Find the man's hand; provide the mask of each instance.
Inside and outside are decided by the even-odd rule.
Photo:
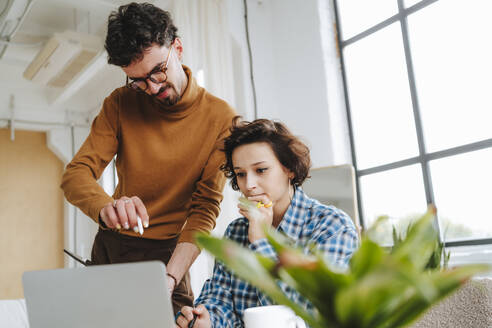
[[[272,227],[273,217],[273,209],[271,200],[265,195],[249,197],[247,200],[257,202],[258,206],[252,209],[245,206],[240,203],[238,205],[240,214],[247,218],[249,222],[248,237],[249,241],[252,243],[259,239],[266,237],[264,230],[265,226]]]
[[[195,328],[211,328],[211,324],[210,315],[204,305],[201,304],[194,308],[187,306],[182,307],[179,315],[176,320],[176,327],[183,328],[188,328],[189,323],[193,320],[194,314],[196,317],[195,321],[192,327]]]
[[[141,219],[143,225],[146,229],[149,225],[149,218],[144,203],[136,196],[130,197],[123,196],[112,203],[108,203],[105,207],[102,208],[99,215],[101,219],[106,225],[108,228],[115,229],[132,229],[137,232],[138,231],[137,214]]]

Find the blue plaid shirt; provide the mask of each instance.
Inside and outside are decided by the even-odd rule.
[[[317,249],[325,253],[328,260],[335,266],[344,269],[348,266],[349,259],[357,247],[358,243],[358,235],[350,217],[342,211],[332,206],[325,205],[314,199],[309,198],[298,186],[290,205],[277,229],[295,241],[295,245],[304,247],[305,254],[310,253],[309,246],[314,243]],[[228,328],[243,327],[242,317],[245,309],[258,306],[271,305],[272,301],[253,286],[233,274],[221,263],[216,261],[212,277],[205,282],[199,297],[195,302],[195,306],[199,304],[205,305],[210,315],[213,328]],[[231,222],[225,231],[225,237],[237,242],[262,255],[276,260],[277,256],[273,248],[266,238],[260,239],[251,244],[248,239],[248,220],[243,217]],[[279,280],[279,286],[290,299],[308,309],[312,308],[308,301],[291,288]]]

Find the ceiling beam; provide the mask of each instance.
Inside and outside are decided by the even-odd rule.
[[[58,105],[66,101],[78,91],[98,73],[105,67],[108,65],[107,60],[107,55],[106,51],[101,51],[80,73],[71,80],[69,84],[65,87],[50,100],[51,105]]]

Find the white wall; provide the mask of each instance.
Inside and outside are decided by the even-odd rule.
[[[333,27],[334,19],[332,1],[314,0],[247,0],[250,38],[259,117],[282,120],[297,135],[303,137],[310,147],[312,152],[313,166],[317,167],[351,162],[340,66],[340,61],[337,50]],[[232,38],[240,45],[245,74],[240,81],[245,87],[246,119],[253,119],[253,106],[249,76],[248,56],[245,34],[243,1],[228,0],[229,18]]]
[[[254,105],[250,77],[248,54],[244,22],[244,14],[243,1],[237,0],[226,0],[227,9],[229,24],[233,62],[234,85],[236,100],[236,109],[238,113],[248,120],[254,119]]]

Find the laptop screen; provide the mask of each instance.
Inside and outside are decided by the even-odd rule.
[[[91,266],[82,268],[62,269],[26,272],[23,276],[24,293],[30,326],[32,328],[48,327],[52,328],[83,327],[105,328],[140,327],[174,327],[174,319],[171,301],[167,286],[165,267],[161,261],[131,263]]]

